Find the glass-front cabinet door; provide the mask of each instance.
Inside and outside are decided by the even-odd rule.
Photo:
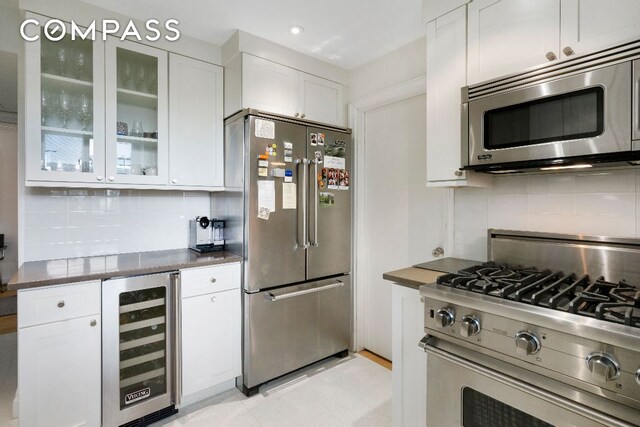
[[[168,177],[168,75],[167,52],[140,44],[111,38],[106,43],[106,183],[147,184],[166,184]]]
[[[105,144],[104,117],[104,43],[99,36],[94,40],[71,39],[69,26],[64,37],[56,42],[45,36],[43,27],[30,26],[31,32],[40,32],[38,40],[25,43],[25,69],[26,83],[25,87],[26,119],[25,139],[26,145],[26,177],[28,181],[99,182],[104,180],[104,150]],[[62,35],[59,28],[54,36]]]

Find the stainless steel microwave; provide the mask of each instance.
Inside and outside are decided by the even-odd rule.
[[[640,95],[640,40],[625,45],[555,64],[536,68],[526,72],[462,88],[462,157],[463,169],[497,173],[515,172],[527,169],[549,169],[576,168],[615,163],[638,164],[640,157],[639,99]]]

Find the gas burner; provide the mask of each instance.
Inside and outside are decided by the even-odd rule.
[[[616,283],[608,282],[602,276],[592,282],[587,274],[578,278],[575,274],[566,275],[560,272],[489,262],[462,270],[458,273],[443,275],[437,279],[437,284],[527,304],[539,306],[635,327],[640,327],[640,290],[624,281]]]

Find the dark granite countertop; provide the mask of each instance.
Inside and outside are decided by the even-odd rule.
[[[25,262],[8,283],[8,290],[14,290],[94,280],[99,280],[117,277],[156,273],[195,267],[238,262],[242,262],[242,257],[226,251],[199,254],[188,249],[177,249],[113,255],[62,259],[54,260]]]

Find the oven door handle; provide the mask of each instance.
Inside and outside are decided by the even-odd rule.
[[[608,426],[623,427],[629,427],[629,424],[623,422],[618,419],[612,418],[600,412],[596,411],[534,386],[528,384],[492,369],[487,368],[483,366],[441,349],[434,346],[436,339],[431,336],[427,335],[420,341],[419,345],[429,355],[436,356],[456,365],[492,379],[510,387],[544,400],[565,410],[576,413]]]

